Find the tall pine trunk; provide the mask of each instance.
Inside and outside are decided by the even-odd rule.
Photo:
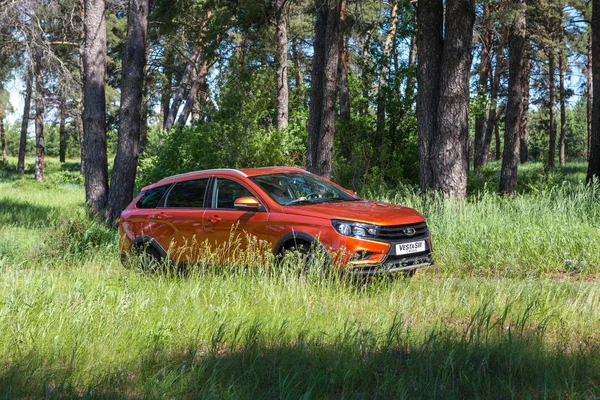
[[[593,97],[592,108],[592,124],[590,149],[590,153],[586,181],[590,182],[594,179],[600,179],[600,101],[597,100],[600,99],[600,0],[592,0],[592,22],[591,26],[592,42]]]
[[[565,85],[565,65],[564,52],[560,50],[559,59],[559,87],[560,109],[560,128],[559,151],[559,163],[561,167],[565,165],[565,156],[566,122]]]
[[[444,13],[442,0],[420,0],[417,9],[417,26],[422,28],[417,30],[417,49],[418,53],[417,76],[418,85],[417,100],[418,146],[420,170],[420,188],[423,193],[432,187],[433,178],[431,146],[436,134],[437,124],[442,55],[443,49],[443,35]]]
[[[66,144],[67,139],[66,124],[66,100],[63,92],[59,93],[60,98],[59,103],[59,162],[64,163],[66,159]]]
[[[18,157],[17,170],[20,176],[24,174],[24,166],[25,156],[27,144],[27,138],[28,128],[30,116],[30,110],[32,91],[32,86],[33,76],[32,69],[29,67],[27,76],[25,98],[24,103],[24,107],[21,125],[19,153]]]
[[[105,91],[106,57],[107,48],[106,33],[106,10],[104,0],[84,0],[84,30],[83,59],[83,127],[84,173],[87,205],[91,212],[98,213],[106,208],[108,197],[107,143],[106,122]],[[119,174],[118,169],[114,173]]]
[[[346,123],[350,121],[351,116],[350,109],[350,95],[348,81],[349,58],[350,54],[349,49],[349,35],[346,37],[346,24],[347,4],[347,0],[341,0],[340,9],[340,28],[338,40],[339,56],[339,97],[340,119],[342,123]],[[344,153],[343,148],[342,151]]]
[[[337,77],[339,56],[338,41],[340,13],[340,8],[337,0],[324,0],[319,3],[315,24],[314,52],[312,70],[310,113],[308,123],[308,143],[307,170],[327,178],[331,177],[334,139],[337,90]]]
[[[549,60],[548,67],[548,81],[549,97],[548,101],[550,117],[549,136],[548,159],[548,168],[555,168],[556,140],[557,133],[556,108],[555,74],[555,55],[553,49],[550,49],[547,54]]]
[[[418,29],[417,22],[417,12],[414,8],[412,20],[414,25],[414,30],[411,36],[409,50],[409,55],[407,77],[404,95],[404,118],[407,118],[410,114],[414,100],[415,86],[417,82],[416,68],[417,62],[417,33]]]
[[[438,133],[433,139],[433,155],[434,159],[432,163],[433,179],[432,186],[435,191],[442,192],[448,196],[461,198],[466,195],[467,183],[468,153],[467,145],[468,133],[468,116],[469,106],[470,72],[472,57],[472,46],[473,28],[475,17],[475,5],[473,0],[448,0],[446,4],[446,13],[445,36],[441,68],[442,72],[440,79],[440,92],[438,109],[437,128]]]
[[[529,134],[529,116],[528,112],[529,108],[530,84],[531,62],[529,58],[529,47],[526,42],[526,48],[525,55],[522,86],[523,94],[522,110],[520,132],[520,141],[519,150],[521,163],[527,163],[529,156],[528,148]]]
[[[35,107],[36,112],[35,119],[36,147],[35,172],[35,181],[44,182],[44,160],[45,152],[44,129],[45,106],[44,91],[44,74],[45,74],[41,49],[35,49],[35,72],[36,70],[35,85],[36,96]]]
[[[276,38],[276,86],[277,90],[276,101],[276,127],[279,132],[286,129],[288,125],[289,105],[288,70],[288,51],[287,14],[286,10],[287,6],[287,0],[276,0]]]
[[[505,126],[504,145],[499,191],[504,194],[513,194],[516,190],[517,182],[519,151],[519,132],[521,121],[521,116],[523,111],[522,100],[522,89],[526,34],[526,20],[525,16],[526,6],[524,0],[513,0],[516,8],[509,35],[509,76]]]
[[[482,48],[479,63],[478,103],[477,109],[478,111],[475,122],[475,137],[474,139],[475,145],[474,168],[477,169],[483,166],[484,156],[483,157],[484,144],[488,121],[486,113],[487,109],[487,103],[489,75],[491,62],[490,61],[490,51],[492,44],[492,33],[489,27],[489,22],[490,12],[488,2],[484,2],[482,29],[484,30],[481,40],[481,46]]]
[[[4,112],[0,112],[0,139],[2,147],[2,158],[5,163],[7,160],[7,150],[5,134],[4,119]]]
[[[592,34],[591,29],[588,35],[588,47],[586,69],[586,106],[587,128],[587,145],[586,154],[588,161],[590,156],[591,143],[592,131],[592,121],[593,99],[593,91],[592,84],[593,80],[592,71]]]
[[[389,25],[389,30],[386,36],[383,49],[381,61],[381,68],[379,77],[377,99],[375,148],[380,152],[383,148],[385,124],[385,107],[387,100],[387,90],[386,86],[388,78],[389,72],[390,57],[393,45],[395,40],[398,17],[398,0],[391,0],[390,5],[391,5]]]
[[[200,66],[192,85],[188,93],[186,101],[177,121],[177,125],[185,125],[189,117],[193,110],[194,106],[198,104],[198,99],[197,99],[200,89],[205,85],[206,77],[208,73],[208,64],[205,56],[200,56]]]
[[[120,118],[117,149],[111,181],[107,213],[108,222],[115,222],[133,197],[133,193],[138,159],[138,148],[141,130],[142,114],[142,104],[144,81],[144,69],[146,62],[146,46],[149,0],[130,0],[129,5],[126,41],[123,62],[123,66],[120,108]]]

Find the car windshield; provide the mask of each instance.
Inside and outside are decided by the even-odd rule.
[[[281,205],[290,205],[311,204],[340,201],[351,201],[359,199],[333,184],[315,175],[307,173],[277,173],[279,174],[260,175],[249,178],[262,189],[275,201]]]

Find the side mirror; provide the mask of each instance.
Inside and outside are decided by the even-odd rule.
[[[357,196],[356,195],[355,191],[354,191],[350,189],[345,189],[347,192],[353,196]]]
[[[234,203],[234,207],[236,210],[245,211],[258,211],[259,209],[260,204],[258,200],[254,197],[242,197],[237,199],[236,199]]]

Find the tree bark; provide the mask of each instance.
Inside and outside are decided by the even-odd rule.
[[[292,61],[294,66],[295,72],[295,88],[297,89],[301,87],[303,83],[303,78],[301,68],[301,50],[299,40],[293,37],[292,42]]]
[[[206,57],[201,56],[201,65],[192,85],[192,86],[188,92],[188,95],[184,107],[179,116],[177,123],[179,125],[185,125],[194,107],[198,103],[197,99],[200,89],[205,85],[206,79],[208,72],[209,67],[207,62]]]
[[[24,166],[25,156],[27,144],[27,138],[28,128],[30,116],[30,110],[32,91],[32,87],[33,75],[30,67],[27,76],[26,88],[24,104],[24,108],[21,126],[19,154],[18,159],[17,170],[20,176],[24,174]]]
[[[347,4],[347,0],[341,0],[340,9],[340,28],[338,41],[339,55],[339,96],[340,120],[343,124],[349,122],[351,118],[350,105],[350,95],[348,82],[349,52],[349,44],[348,42],[349,36],[346,35],[346,24]],[[346,153],[343,148],[341,153]],[[342,154],[347,158],[348,154]]]
[[[308,124],[308,154],[307,167],[310,171],[327,178],[331,177],[334,139],[337,89],[337,79],[339,55],[338,40],[340,17],[340,9],[338,0],[324,0],[319,3],[315,24],[314,56],[313,57],[310,112]]]
[[[417,9],[417,26],[422,27],[427,27],[427,29],[417,29],[417,47],[418,53],[417,76],[418,85],[417,102],[418,143],[420,170],[420,187],[423,194],[432,187],[433,178],[431,146],[437,130],[437,123],[441,69],[443,46],[443,26],[444,22],[443,15],[443,0],[420,0]]]
[[[549,93],[549,108],[550,116],[549,137],[548,160],[548,168],[555,168],[556,140],[557,132],[556,109],[555,77],[555,55],[553,49],[550,49],[547,54],[549,61],[548,65],[549,73],[548,83]]]
[[[105,5],[104,0],[84,0],[85,11],[84,20],[83,71],[83,120],[84,164],[86,199],[89,210],[94,213],[98,213],[105,209],[108,197],[107,145],[105,93],[106,55],[107,51]]]
[[[474,141],[475,145],[474,168],[476,169],[482,167],[483,161],[483,150],[488,121],[486,116],[489,75],[491,63],[490,60],[490,50],[492,43],[492,34],[489,25],[490,12],[487,0],[483,6],[483,19],[482,24],[483,34],[481,40],[481,50],[479,66],[478,101],[476,120],[475,123],[475,136]]]
[[[287,0],[276,0],[275,5],[277,10],[276,13],[276,84],[277,91],[276,100],[276,127],[278,131],[284,130],[288,127],[289,104],[288,71],[288,51],[287,16],[286,7]]]
[[[144,69],[146,62],[146,43],[148,24],[148,16],[149,0],[130,0],[129,5],[126,41],[123,62],[123,66],[120,108],[120,117],[117,153],[115,158],[110,188],[107,213],[107,219],[111,224],[117,221],[121,213],[130,202],[133,196],[138,157],[138,148],[141,131],[143,90],[144,84]]]
[[[67,139],[66,124],[66,101],[63,92],[59,93],[60,98],[59,103],[59,162],[64,163],[66,159],[66,143]]]
[[[183,73],[177,90],[172,100],[167,116],[164,121],[163,130],[169,131],[174,125],[180,107],[192,76],[196,64],[201,53],[200,47],[195,47],[186,65],[186,67]]]
[[[438,135],[434,136],[433,147],[433,154],[436,160],[432,163],[433,179],[433,189],[438,192],[442,192],[448,196],[461,198],[466,195],[467,183],[468,153],[467,149],[468,129],[469,94],[470,84],[469,80],[472,57],[472,46],[473,28],[475,17],[475,5],[473,0],[448,0],[446,4],[446,13],[445,36],[441,69],[439,102],[437,124]]]
[[[526,36],[526,19],[525,15],[526,7],[524,0],[513,0],[516,7],[516,12],[510,29],[509,40],[509,73],[508,92],[505,127],[504,146],[499,191],[503,194],[513,194],[516,190],[517,184],[519,149],[519,131],[523,109],[522,102],[522,88],[525,46]]]
[[[383,148],[383,141],[385,126],[385,118],[386,92],[387,94],[386,86],[389,73],[389,69],[390,57],[392,48],[396,34],[397,23],[398,19],[398,0],[391,0],[391,7],[389,25],[389,29],[384,44],[381,62],[381,68],[379,77],[377,97],[376,126],[376,131],[375,146],[379,154]]]
[[[592,108],[592,124],[590,150],[590,154],[586,182],[591,182],[595,179],[600,179],[600,101],[595,101],[600,98],[600,0],[592,0],[592,22],[591,26],[592,42],[593,97]]]
[[[405,103],[405,116],[410,115],[409,110],[410,110],[414,100],[414,92],[417,79],[415,69],[417,62],[417,55],[418,51],[417,44],[417,30],[418,30],[416,14],[418,13],[414,9],[412,20],[415,28],[411,36],[409,51],[408,70],[404,97]]]
[[[44,93],[44,72],[43,59],[40,48],[35,50],[35,61],[36,79],[35,83],[36,97],[36,108],[35,122],[36,144],[35,177],[36,181],[40,182],[44,182],[44,160],[45,152],[44,129],[45,106]]]
[[[525,164],[528,160],[529,156],[528,150],[529,128],[529,117],[528,112],[529,108],[530,82],[531,62],[529,58],[529,45],[526,43],[523,77],[522,88],[523,86],[523,96],[521,120],[520,133],[520,142],[519,146],[520,162]]]
[[[560,123],[559,155],[559,163],[562,168],[565,164],[565,150],[566,128],[566,116],[565,93],[565,64],[564,53],[561,49],[559,56],[559,81],[560,115],[561,120]]]
[[[592,127],[593,92],[592,83],[593,79],[592,72],[592,34],[591,29],[588,35],[588,48],[586,70],[586,96],[587,132],[587,158],[589,161],[591,147]]]
[[[4,112],[0,113],[0,139],[2,147],[2,152],[3,162],[7,162],[7,151],[5,135],[4,118]]]

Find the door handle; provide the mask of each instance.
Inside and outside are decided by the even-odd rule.
[[[222,218],[218,216],[213,216],[211,217],[210,217],[209,221],[212,223],[217,223],[215,222],[221,221]]]
[[[158,220],[164,219],[166,215],[165,214],[161,212],[162,213],[158,213],[151,216],[152,219],[160,219]]]

